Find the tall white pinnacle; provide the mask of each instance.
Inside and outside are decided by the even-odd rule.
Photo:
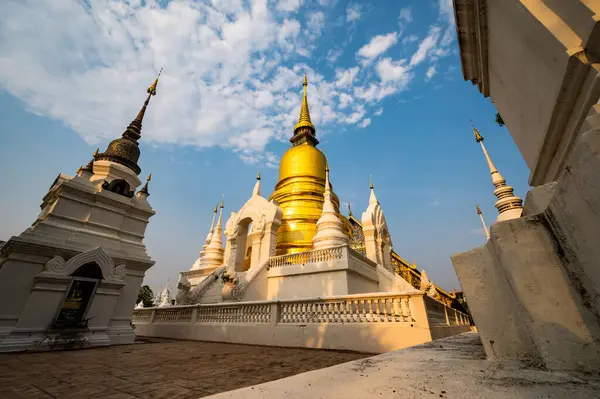
[[[260,181],[261,179],[260,172],[258,172],[257,179],[253,191],[253,196],[256,195],[260,196],[261,194],[261,186]]]
[[[482,212],[477,203],[476,204],[476,210],[481,220],[484,230],[486,237],[489,241],[490,237],[489,231],[483,217]]]
[[[211,266],[219,266],[223,264],[223,258],[224,252],[222,240],[222,221],[224,205],[224,199],[223,199],[220,206],[220,212],[218,220],[213,233],[211,241],[206,250],[206,253],[202,261],[202,265]]]
[[[313,239],[313,249],[323,249],[348,244],[348,236],[344,233],[342,223],[336,213],[335,208],[332,202],[332,197],[329,179],[329,169],[326,165],[326,175],[323,210],[322,214],[317,223],[317,232]]]
[[[213,235],[214,229],[215,218],[216,218],[218,207],[218,202],[215,206],[213,213],[213,216],[210,229],[205,240],[205,244],[203,246],[203,251],[206,251],[206,249],[210,243]]]
[[[522,199],[514,195],[512,186],[507,185],[505,180],[492,162],[491,159],[483,142],[484,138],[480,134],[477,129],[473,126],[473,130],[476,142],[480,143],[483,152],[489,167],[493,183],[495,187],[494,194],[499,200],[494,204],[499,213],[497,219],[499,221],[508,220],[521,217],[522,211]]]
[[[377,204],[378,202],[374,192],[374,186],[372,181],[372,177],[370,177],[370,193],[369,204]]]

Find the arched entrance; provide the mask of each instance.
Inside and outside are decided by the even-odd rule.
[[[81,324],[85,321],[85,317],[96,291],[98,285],[103,278],[102,270],[94,261],[81,266],[71,274],[72,279],[64,299],[53,324],[56,326],[76,326]]]
[[[225,255],[227,270],[233,273],[245,272],[258,265],[261,261],[274,255],[275,250],[277,230],[281,223],[281,209],[276,205],[268,201],[259,195],[253,195],[247,203],[242,207],[238,213],[232,212],[226,224],[225,235],[227,239]]]

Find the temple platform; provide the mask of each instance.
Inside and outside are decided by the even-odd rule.
[[[211,397],[215,399],[302,398],[336,399],[361,398],[569,398],[600,398],[600,375],[554,372],[501,365],[487,361],[479,336],[475,331],[463,334],[384,354],[305,373],[259,385],[219,394]]]

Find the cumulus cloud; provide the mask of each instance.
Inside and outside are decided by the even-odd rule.
[[[371,123],[371,119],[369,118],[364,118],[358,125],[358,127],[363,128],[364,128],[370,125]]]
[[[359,71],[359,67],[355,67],[344,70],[345,69],[336,69],[335,74],[337,79],[335,83],[336,87],[348,87],[352,85],[356,76]]]
[[[82,2],[73,0],[43,2],[8,1],[0,14],[0,36],[12,39],[0,41],[0,87],[20,99],[31,112],[62,121],[89,142],[100,144],[119,136],[136,114],[145,98],[145,89],[152,81],[160,68],[164,67],[157,94],[152,100],[145,117],[142,141],[149,143],[169,143],[204,147],[219,146],[235,152],[246,162],[277,166],[277,157],[267,149],[272,140],[287,140],[297,119],[302,90],[302,74],[308,73],[311,116],[321,132],[340,124],[367,126],[380,101],[405,89],[412,78],[412,62],[385,59],[375,65],[375,73],[362,72],[358,65],[339,66],[329,78],[310,67],[298,54],[310,55],[326,25],[325,13],[316,9],[301,17],[295,13],[308,1],[288,0],[275,3],[267,0],[181,0],[167,3],[159,0]],[[375,37],[358,51],[359,58],[374,60],[399,41],[396,32]],[[336,47],[326,56],[330,62],[337,60],[342,50]]]
[[[303,1],[304,0],[280,0],[277,4],[277,9],[281,11],[288,12],[293,12],[297,10],[302,5]]]
[[[357,55],[366,59],[369,60],[373,59],[384,53],[391,47],[396,44],[398,40],[398,36],[396,32],[394,32],[384,35],[378,35],[372,38],[370,42],[362,47],[358,50]]]

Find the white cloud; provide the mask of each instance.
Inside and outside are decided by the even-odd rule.
[[[353,101],[353,97],[350,95],[346,93],[341,93],[340,92],[339,97],[340,108],[343,109],[347,108],[352,102]]]
[[[436,69],[435,65],[429,67],[426,73],[426,79],[427,81],[431,80],[431,79],[436,73]]]
[[[363,128],[364,128],[370,125],[371,123],[371,119],[369,118],[364,118],[359,124],[358,122],[358,127]]]
[[[402,82],[409,80],[412,76],[410,71],[409,66],[406,65],[404,60],[394,61],[389,58],[383,58],[376,66],[377,72],[382,82],[387,82],[391,81]]]
[[[281,11],[288,12],[293,12],[297,10],[303,4],[303,0],[280,0],[277,5],[277,9]]]
[[[410,80],[411,73],[399,74],[402,65],[392,61],[379,67],[386,78],[380,80],[380,73],[359,73],[359,66],[349,65],[335,71],[335,76],[327,77],[298,60],[298,53],[311,54],[325,25],[325,14],[319,11],[311,12],[301,22],[280,11],[305,2],[273,3],[267,0],[216,0],[159,2],[155,0],[132,2],[97,1],[84,3],[76,0],[63,0],[31,3],[15,1],[4,5],[0,18],[0,36],[12,39],[0,41],[0,87],[21,100],[31,112],[64,122],[87,141],[103,145],[120,134],[137,113],[145,97],[145,88],[151,83],[159,69],[164,66],[157,96],[153,97],[145,116],[142,140],[146,143],[172,143],[202,147],[220,146],[235,152],[246,162],[277,166],[277,157],[267,149],[273,140],[287,140],[296,121],[300,104],[302,75],[307,72],[309,81],[309,99],[313,121],[323,132],[338,124],[365,124],[371,115],[371,106],[404,89]],[[397,42],[397,33],[376,37],[358,52],[362,58],[374,59]],[[337,59],[342,50],[336,48],[329,58]]]
[[[410,66],[415,66],[419,64],[426,59],[426,58],[431,51],[434,50],[438,41],[440,33],[440,27],[436,26],[431,27],[428,35],[423,40],[419,45],[418,49],[413,55],[410,62]]]
[[[314,12],[310,14],[308,18],[307,27],[311,35],[317,36],[317,37],[321,35],[322,30],[325,25],[325,18],[324,13],[319,11],[320,12]]]
[[[341,55],[343,51],[340,49],[329,49],[327,53],[326,58],[330,63],[334,63]]]
[[[410,7],[405,7],[400,10],[400,15],[399,13],[398,21],[401,27],[403,27],[413,21],[412,12],[412,8]]]
[[[383,108],[381,108],[377,109],[374,113],[374,115],[378,116],[382,114],[383,112]]]
[[[343,69],[336,69],[335,73],[336,78],[335,87],[342,88],[350,86],[353,84],[355,78],[359,71],[359,67],[354,67],[345,70]]]
[[[439,0],[439,9],[440,17],[444,19],[451,24],[454,24],[454,12],[452,2],[452,0]]]
[[[362,47],[357,52],[358,56],[368,59],[373,59],[387,51],[391,47],[397,43],[398,39],[396,31],[385,35],[378,35],[372,38],[370,42]]]
[[[349,22],[356,21],[354,20],[359,20],[361,16],[361,7],[359,4],[353,3],[347,7],[346,12],[346,21]]]

